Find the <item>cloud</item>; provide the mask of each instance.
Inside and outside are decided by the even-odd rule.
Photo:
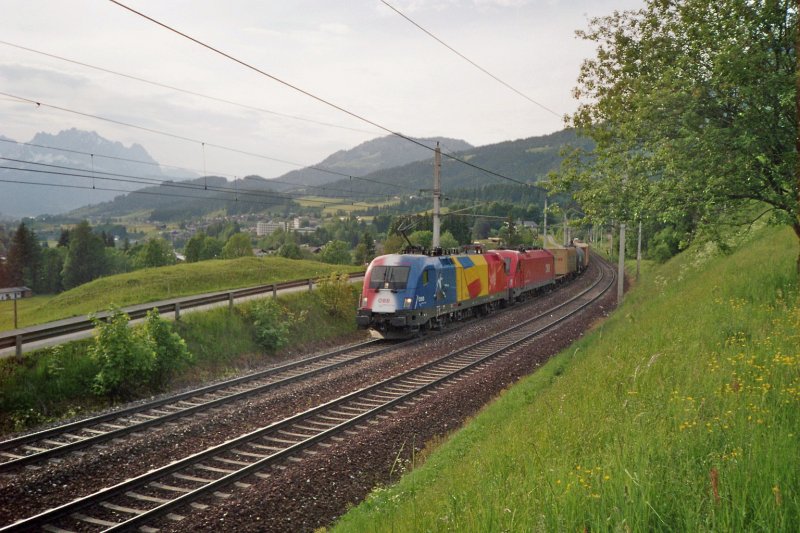
[[[85,88],[89,83],[88,79],[82,76],[78,76],[52,70],[25,66],[17,64],[0,64],[0,80],[2,80],[5,87],[10,89],[16,87],[22,88],[33,87],[45,87],[59,90],[68,89],[71,91]]]
[[[351,29],[348,25],[341,23],[326,23],[319,26],[320,31],[331,34],[340,35],[346,35],[350,33]]]

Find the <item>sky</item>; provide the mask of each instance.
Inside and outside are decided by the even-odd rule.
[[[478,146],[551,133],[564,128],[563,115],[575,110],[578,103],[571,96],[582,60],[594,55],[594,45],[576,38],[575,30],[587,28],[588,19],[642,6],[643,0],[387,0],[390,4],[450,46],[540,105],[530,102],[460,58],[378,0],[120,0],[127,5],[294,86],[391,130],[413,137],[443,136],[461,139]],[[318,162],[333,153],[388,133],[262,75],[105,0],[0,0],[0,93],[0,134],[26,143],[38,132],[53,133],[76,126],[127,145],[138,142],[160,163],[233,178],[254,174],[270,178]],[[21,47],[236,103],[225,103],[104,72],[37,53]]]

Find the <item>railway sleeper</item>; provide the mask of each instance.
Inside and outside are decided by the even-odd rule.
[[[236,470],[227,469],[223,468],[215,467],[204,464],[198,464],[193,467],[205,471],[217,473],[225,475],[230,474],[235,472]]]
[[[199,483],[206,484],[210,483],[214,481],[214,479],[210,479],[178,473],[174,473],[171,475],[177,479],[180,479],[186,481],[190,481]]]
[[[278,433],[291,437],[294,437],[302,440],[306,440],[311,437],[319,433],[319,430],[311,434],[305,434],[292,432],[284,430],[279,430]],[[295,429],[294,425],[292,429]]]
[[[225,458],[220,456],[216,456],[212,458],[215,461],[236,466],[242,466],[240,467],[248,466],[252,464],[252,462],[243,461]]]
[[[128,514],[136,515],[145,514],[146,510],[132,508],[118,505],[108,502],[100,502],[99,505],[107,509]]]
[[[128,497],[137,500],[161,504],[169,502],[170,500],[153,496],[144,495],[133,491],[129,491],[124,494]]]

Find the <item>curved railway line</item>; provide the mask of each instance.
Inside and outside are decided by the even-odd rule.
[[[177,395],[55,427],[49,429],[0,442],[0,468],[1,473],[95,445],[179,418],[268,391],[352,363],[381,354],[395,347],[396,343],[373,340],[272,368]]]
[[[223,492],[249,476],[269,477],[272,470],[302,460],[303,455],[320,453],[333,440],[343,440],[354,431],[364,430],[385,420],[424,396],[480,370],[498,359],[527,348],[543,333],[572,317],[607,293],[614,281],[614,272],[602,262],[595,261],[598,277],[588,288],[564,302],[472,345],[453,351],[427,363],[323,404],[92,494],[3,527],[0,531],[47,530],[51,531],[153,529],[150,525],[162,517],[179,521],[192,507],[205,508],[196,501],[210,494],[223,498],[228,495]],[[163,407],[169,403],[138,406],[136,412],[125,414],[145,424],[164,423],[163,417],[183,416],[203,407],[186,398],[202,398],[206,409],[239,395],[257,394],[259,389],[279,386],[276,375],[294,381],[355,360],[373,356],[396,347],[373,341],[311,358],[256,374],[182,395],[176,401],[185,402],[182,407]],[[143,426],[116,428],[112,425],[101,437],[108,440],[115,431],[135,431]],[[99,420],[81,422],[93,424],[110,424],[107,419]],[[166,409],[174,412],[158,414]],[[120,416],[119,412],[105,416]]]

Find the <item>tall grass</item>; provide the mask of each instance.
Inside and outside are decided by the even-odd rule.
[[[742,531],[795,531],[800,520],[800,316],[797,278],[793,269],[798,247],[791,231],[772,229],[765,230],[730,256],[720,256],[708,247],[691,250],[649,273],[628,297],[624,305],[602,326],[504,394],[445,445],[433,452],[425,465],[409,474],[396,486],[375,491],[363,504],[343,517],[335,531]]]
[[[44,296],[18,302],[19,327],[27,326],[95,312],[106,309],[112,304],[122,307],[177,297],[293,280],[322,277],[334,272],[357,272],[361,267],[341,265],[331,265],[315,261],[293,260],[280,257],[257,258],[247,257],[230,260],[213,260],[140,270],[128,273],[100,278],[53,297]],[[0,331],[13,328],[13,302],[2,302],[0,309]]]

